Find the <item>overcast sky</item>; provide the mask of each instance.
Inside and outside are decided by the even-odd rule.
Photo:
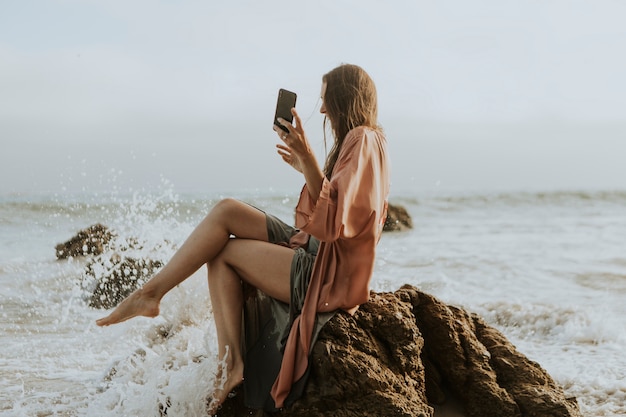
[[[300,186],[302,179],[275,155],[276,137],[270,126],[279,87],[297,91],[299,110],[316,151],[323,157],[322,130],[318,101],[321,75],[344,61],[363,66],[375,80],[379,93],[380,121],[388,134],[395,190],[465,189],[598,188],[626,188],[626,54],[626,2],[617,0],[431,1],[235,1],[1,0],[0,5],[0,194],[38,192],[83,192],[172,187],[176,192],[248,189],[288,189]]]

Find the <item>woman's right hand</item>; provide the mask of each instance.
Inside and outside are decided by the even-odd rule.
[[[302,168],[300,162],[296,156],[292,152],[291,148],[282,144],[277,144],[276,146],[278,150],[278,154],[282,157],[282,159],[290,165],[299,172],[304,173]],[[278,131],[279,135],[285,134],[279,127],[274,129]]]
[[[304,173],[304,165],[306,160],[314,156],[309,145],[306,135],[302,127],[301,120],[294,107],[291,111],[296,122],[295,126],[280,117],[277,121],[289,131],[286,132],[278,126],[273,127],[283,142],[284,143],[275,145],[281,158],[299,172]]]
[[[309,193],[314,202],[316,202],[321,190],[324,176],[318,164],[314,153],[311,149],[308,141],[302,127],[302,122],[295,109],[291,110],[296,122],[295,126],[288,122],[282,119],[277,120],[288,130],[288,134],[275,125],[274,130],[278,133],[284,144],[277,144],[278,152],[284,161],[291,165],[295,169],[304,175]]]

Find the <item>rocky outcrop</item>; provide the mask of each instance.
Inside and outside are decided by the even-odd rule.
[[[87,228],[79,231],[76,235],[66,242],[58,244],[55,248],[57,259],[65,259],[71,257],[102,254],[105,250],[107,244],[115,237],[115,233],[111,231],[105,226],[101,224],[95,224]]]
[[[389,204],[388,209],[387,217],[383,229],[385,231],[401,231],[413,228],[412,220],[406,209],[403,207]]]
[[[81,285],[90,308],[107,309],[115,306],[131,293],[145,283],[157,270],[163,266],[163,262],[138,255],[132,257],[131,253],[145,249],[141,243],[135,238],[120,239],[118,234],[102,224],[95,224],[85,229],[81,230],[68,241],[56,246],[56,254],[58,259],[89,256],[84,275],[82,276]]]
[[[537,363],[530,360],[516,349],[501,332],[490,326],[479,316],[457,307],[445,304],[439,300],[412,287],[405,286],[397,292],[401,300],[411,303],[418,327],[425,341],[423,356],[440,376],[437,391],[441,393],[442,388],[447,388],[464,404],[466,416],[507,416],[511,417],[518,416],[581,416],[576,400],[572,398],[566,398],[562,390],[544,369]]]
[[[89,307],[104,309],[113,308],[134,291],[140,287],[159,269],[163,266],[162,262],[149,259],[129,257],[116,254],[111,257],[98,257],[90,261],[86,267],[83,279],[83,286],[87,295]]]
[[[437,407],[453,399],[462,406],[464,415],[470,417],[523,417],[548,416],[552,417],[581,416],[575,398],[566,398],[562,390],[540,365],[521,354],[499,331],[485,323],[483,319],[460,308],[448,305],[410,286],[405,286],[396,292],[376,294],[352,316],[340,312],[324,327],[312,351],[311,374],[304,396],[290,407],[273,414],[243,407],[243,394],[239,393],[225,402],[217,415],[224,417],[247,415],[254,416],[381,416],[433,416]]]

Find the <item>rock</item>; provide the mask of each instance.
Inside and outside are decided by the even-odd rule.
[[[117,233],[112,231],[102,224],[95,224],[86,229],[80,230],[76,235],[66,242],[56,246],[56,254],[58,259],[64,259],[70,257],[92,255],[88,263],[81,283],[89,305],[94,308],[107,309],[114,307],[136,289],[145,283],[157,270],[163,266],[162,262],[139,256],[128,256],[132,252],[140,252],[145,249],[143,244],[136,238],[120,239]]]
[[[375,415],[416,417],[432,415],[425,393],[425,372],[419,357],[424,345],[414,319],[405,320],[413,315],[409,303],[399,303],[393,294],[374,294],[372,301],[363,305],[353,317],[345,313],[340,313],[326,325],[313,350],[311,375],[304,396],[283,414],[291,416],[356,416]]]
[[[83,284],[87,292],[88,302],[90,307],[101,309],[108,309],[114,307],[135,290],[144,284],[157,270],[163,266],[162,262],[149,259],[125,257],[116,254],[109,258],[99,257],[94,259],[86,266]]]
[[[383,229],[385,231],[401,231],[413,228],[412,220],[406,209],[403,207],[389,204],[388,208],[387,217]]]
[[[69,257],[92,255],[98,255],[103,253],[107,245],[116,234],[110,231],[107,227],[101,224],[94,224],[88,228],[81,230],[73,237],[64,243],[59,244],[55,247],[57,259],[65,259]]]
[[[491,416],[514,417],[549,416],[554,417],[581,416],[575,399],[566,398],[562,390],[542,367],[522,354],[496,329],[490,326],[480,317],[457,307],[446,305],[432,296],[419,291],[412,287],[406,286],[397,292],[402,300],[410,302],[425,343],[424,357],[428,358],[441,376],[442,384],[461,400],[467,416]]]
[[[410,286],[405,286],[394,293],[373,293],[370,301],[362,305],[354,316],[340,312],[324,327],[312,352],[310,378],[303,397],[291,406],[272,414],[245,408],[242,393],[228,399],[217,414],[223,417],[247,415],[252,416],[376,416],[433,416],[436,407],[447,400],[455,400],[461,404],[467,417],[524,417],[547,416],[554,417],[581,416],[575,399],[567,399],[562,390],[540,366],[523,355],[497,330],[486,324],[483,319],[460,308],[448,305]]]

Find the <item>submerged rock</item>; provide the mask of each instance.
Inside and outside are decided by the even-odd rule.
[[[125,257],[116,254],[110,258],[99,257],[93,260],[86,266],[83,284],[87,293],[89,307],[101,309],[113,308],[134,291],[143,285],[157,270],[163,266],[162,262],[154,260],[141,258]]]
[[[397,206],[389,204],[388,209],[387,217],[383,227],[383,231],[401,231],[413,228],[412,220],[410,216],[405,208],[401,206]]]
[[[76,235],[66,242],[56,246],[56,253],[58,259],[80,256],[90,256],[81,283],[90,307],[101,309],[108,309],[115,306],[131,293],[142,285],[164,264],[160,261],[151,259],[141,255],[145,247],[135,238],[120,239],[116,232],[101,224],[95,224],[87,228],[79,231]]]
[[[68,241],[59,244],[55,247],[57,259],[65,259],[71,257],[91,255],[100,255],[105,251],[106,245],[117,235],[105,226],[98,223],[80,231]]]
[[[521,354],[499,331],[485,323],[483,319],[460,308],[448,305],[410,286],[405,286],[394,293],[372,293],[372,298],[352,316],[340,312],[324,327],[312,351],[311,374],[304,396],[291,406],[272,414],[244,407],[242,391],[225,402],[217,415],[224,417],[247,415],[254,416],[404,416],[433,416],[436,407],[453,400],[459,403],[466,417],[572,417],[581,415],[575,398],[566,398],[563,391],[540,365]]]

